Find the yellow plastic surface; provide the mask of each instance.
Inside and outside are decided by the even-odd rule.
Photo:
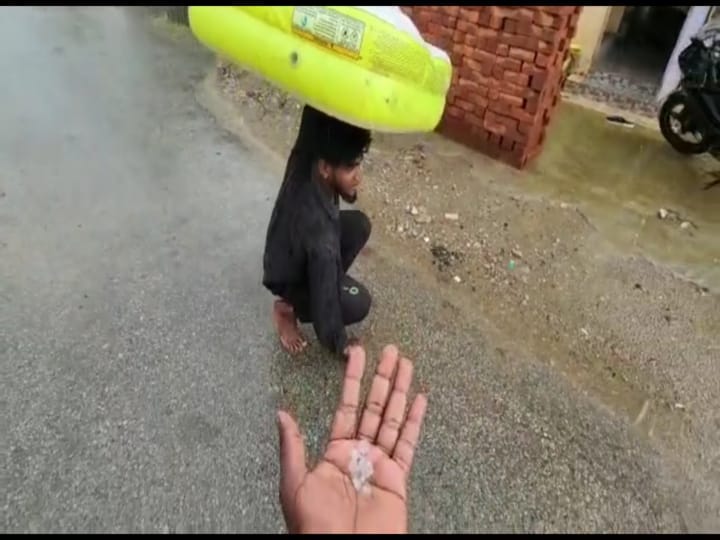
[[[233,61],[258,73],[273,83],[319,110],[355,125],[373,130],[397,133],[432,131],[441,119],[452,74],[450,62],[433,54],[412,36],[373,14],[356,7],[342,6],[190,6],[189,11],[190,26],[196,38],[206,46]]]

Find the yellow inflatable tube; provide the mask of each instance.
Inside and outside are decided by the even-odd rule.
[[[411,21],[396,6],[189,6],[189,18],[191,29],[198,40],[223,56],[256,72],[314,107],[349,123],[372,130],[397,133],[432,131],[441,119],[452,74],[451,64],[447,54],[424,41]]]

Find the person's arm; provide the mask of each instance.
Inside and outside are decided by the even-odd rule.
[[[310,284],[310,303],[311,313],[314,329],[321,344],[336,353],[342,354],[347,344],[347,335],[343,320],[340,296],[340,287],[337,254],[327,242],[317,242],[308,251],[308,272]]]

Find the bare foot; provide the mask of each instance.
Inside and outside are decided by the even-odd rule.
[[[296,354],[302,351],[308,345],[298,327],[297,322],[292,306],[283,300],[276,300],[273,307],[273,320],[279,336],[282,347],[292,354]]]

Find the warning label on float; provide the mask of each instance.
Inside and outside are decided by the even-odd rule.
[[[359,58],[366,23],[328,8],[317,6],[296,6],[293,12],[292,26],[294,32],[323,46],[354,58]]]

